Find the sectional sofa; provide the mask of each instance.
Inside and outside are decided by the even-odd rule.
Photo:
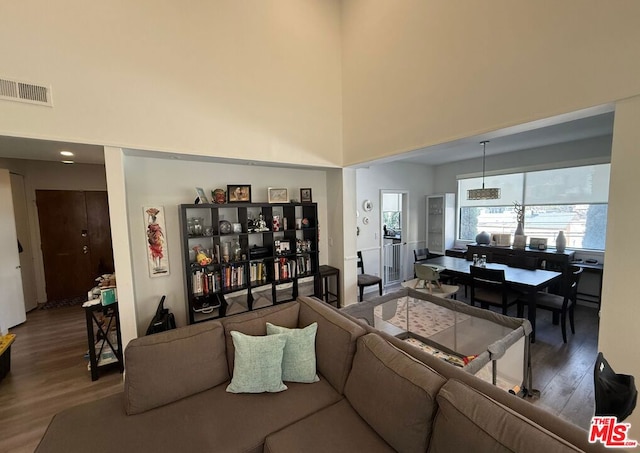
[[[269,452],[489,452],[552,452],[607,451],[598,444],[589,444],[586,431],[485,382],[412,346],[369,327],[314,298],[301,297],[296,301],[137,339],[129,343],[125,353],[126,373],[123,393],[65,410],[54,417],[37,448],[37,452]],[[303,328],[317,322],[315,341],[316,369],[319,381],[311,383],[285,382],[287,389],[276,393],[228,393],[226,389],[234,373],[235,349],[232,330],[253,336],[265,336],[267,323],[290,328]]]

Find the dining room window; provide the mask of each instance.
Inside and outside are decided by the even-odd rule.
[[[577,249],[604,250],[605,246],[608,195],[610,164],[591,165],[489,176],[485,178],[485,187],[501,187],[501,198],[496,200],[466,200],[467,189],[481,187],[483,178],[466,178],[458,180],[459,239],[474,240],[476,235],[483,230],[492,233],[513,234],[517,226],[517,220],[514,205],[515,201],[524,206],[524,230],[527,237],[546,238],[549,245],[553,245],[559,230],[563,230],[567,239],[567,247]]]

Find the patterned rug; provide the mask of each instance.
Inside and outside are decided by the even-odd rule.
[[[79,296],[71,298],[60,299],[47,301],[45,304],[40,305],[39,309],[51,309],[71,306],[80,305],[87,300],[87,296],[85,295],[83,296]]]
[[[374,312],[374,316],[387,322],[399,328],[419,335],[428,338],[451,327],[457,322],[459,323],[469,319],[469,316],[461,313],[457,313],[444,307],[423,300],[419,300],[409,297],[403,297],[395,301],[391,301],[375,307]],[[407,318],[407,307],[409,312],[408,321]]]
[[[471,318],[469,315],[454,312],[446,308],[430,302],[409,297],[404,297],[375,307],[374,315],[377,319],[393,325],[399,329],[413,333],[425,338],[429,338],[452,327],[456,322],[460,323]],[[406,342],[456,366],[463,367],[466,362],[463,358],[448,354],[422,342],[414,338],[406,338]],[[509,392],[521,384],[505,378],[498,373],[496,386]],[[492,382],[491,363],[477,372],[476,376],[490,383]],[[409,318],[407,323],[407,307],[409,312]],[[472,358],[468,356],[467,361]]]

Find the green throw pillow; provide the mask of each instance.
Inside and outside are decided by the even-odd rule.
[[[286,342],[286,335],[258,336],[249,336],[236,331],[230,331],[235,350],[235,358],[232,382],[227,386],[226,391],[232,393],[251,393],[278,392],[287,390],[287,386],[282,381],[282,365],[283,353]]]
[[[290,382],[310,383],[319,381],[316,371],[315,339],[318,325],[315,322],[302,329],[291,329],[271,324],[267,321],[266,326],[268,336],[283,334],[286,338],[286,344],[284,348],[284,354],[282,362],[282,380]]]

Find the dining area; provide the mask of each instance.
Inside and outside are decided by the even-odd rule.
[[[575,333],[574,309],[576,301],[577,286],[582,272],[581,268],[568,265],[551,269],[539,269],[540,261],[532,256],[525,256],[521,254],[503,262],[481,262],[482,257],[475,263],[465,257],[439,256],[423,260],[415,264],[416,268],[422,266],[437,270],[440,279],[448,283],[453,283],[464,289],[464,293],[469,304],[485,308],[495,307],[503,314],[508,314],[509,307],[516,306],[516,317],[522,318],[525,314],[532,327],[531,341],[535,343],[536,335],[537,311],[545,309],[552,312],[552,324],[560,324],[563,342],[567,343],[566,325],[568,319],[571,329],[571,333]]]

